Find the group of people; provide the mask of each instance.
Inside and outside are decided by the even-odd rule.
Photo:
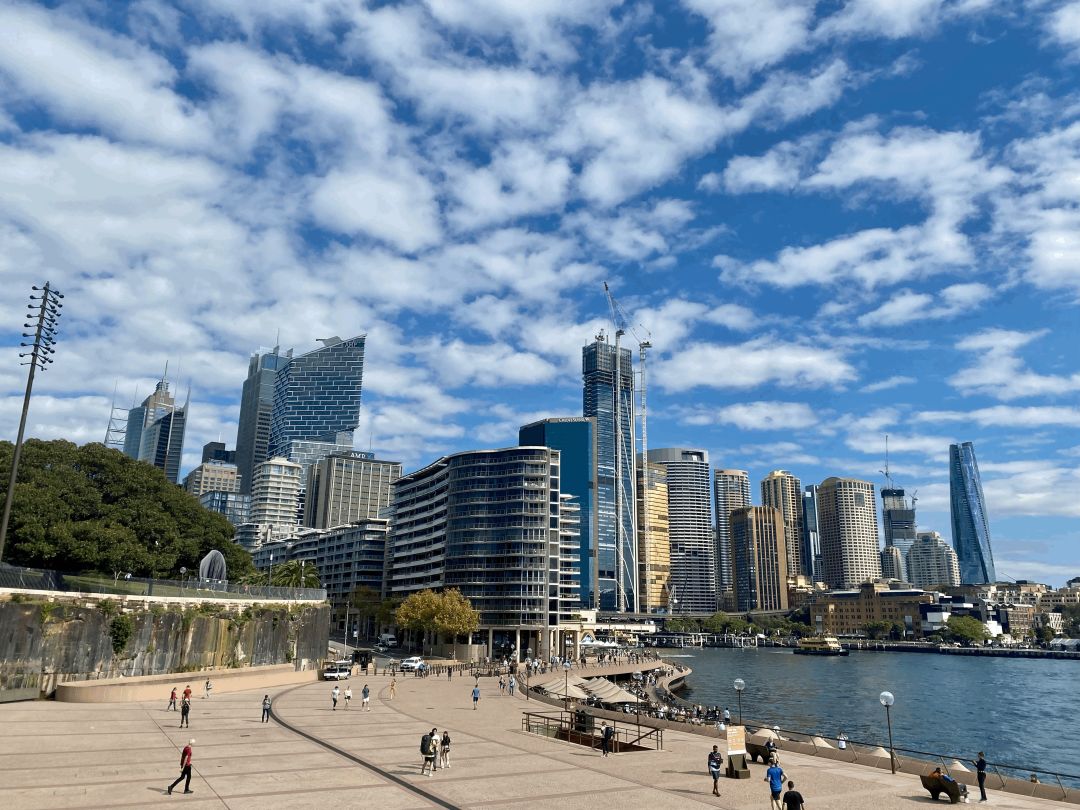
[[[179,699],[180,723],[179,728],[190,727],[190,713],[192,690],[190,685],[187,685]],[[178,711],[178,695],[177,688],[173,686],[166,711]],[[208,679],[207,684],[211,683]]]
[[[770,765],[765,774],[764,781],[768,783],[770,795],[770,810],[806,810],[805,800],[800,792],[796,790],[794,781],[786,777],[775,756],[770,758]],[[720,797],[719,786],[719,781],[724,765],[723,756],[719,751],[717,745],[713,745],[707,756],[707,769],[712,780],[712,794]],[[785,779],[787,783],[787,791],[783,790]]]
[[[448,731],[444,731],[440,737],[435,727],[421,738],[420,749],[422,760],[421,775],[432,776],[434,771],[439,768],[451,768],[450,758],[451,739]]]
[[[343,695],[338,685],[335,685],[331,692],[332,710],[335,712],[338,704],[339,697],[344,697],[344,709],[348,711],[353,695],[351,686],[347,685]],[[366,711],[370,711],[370,689],[368,684],[365,684],[361,690],[362,710]],[[391,682],[392,690],[396,683]]]

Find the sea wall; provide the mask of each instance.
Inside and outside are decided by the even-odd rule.
[[[190,605],[157,603],[150,600],[76,599],[60,597],[44,600],[16,599],[0,603],[0,701],[51,696],[60,682],[175,673],[289,663],[298,668],[315,664],[325,656],[328,644],[329,606],[322,604],[274,602],[242,605],[204,600]]]

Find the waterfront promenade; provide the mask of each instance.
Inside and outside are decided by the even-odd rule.
[[[481,679],[482,698],[475,712],[470,699],[473,678],[397,677],[397,699],[388,701],[389,676],[352,678],[353,707],[330,711],[331,682],[276,690],[274,712],[299,731],[333,746],[334,751],[275,722],[260,723],[261,690],[193,699],[190,730],[178,728],[178,713],[166,712],[167,688],[158,702],[82,705],[37,702],[0,705],[0,804],[8,810],[47,807],[57,809],[183,805],[190,808],[309,808],[373,806],[384,808],[590,808],[615,804],[622,808],[716,807],[726,810],[768,807],[763,766],[753,766],[751,780],[721,780],[721,797],[712,797],[704,760],[713,740],[680,731],[664,732],[665,750],[621,754],[604,759],[595,751],[521,732],[521,711],[551,709],[524,697],[500,695],[495,679]],[[781,761],[813,810],[898,810],[932,804],[916,777],[788,753]],[[449,729],[453,740],[451,769],[420,777],[419,739],[430,728]],[[196,738],[192,795],[164,796],[164,788],[178,773],[179,750],[190,736]],[[990,806],[1017,810],[1038,810],[1069,805],[991,792]],[[365,682],[373,687],[372,712],[360,712],[359,695]]]

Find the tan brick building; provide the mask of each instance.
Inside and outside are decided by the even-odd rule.
[[[881,621],[903,624],[907,638],[921,638],[922,632],[920,605],[934,602],[932,594],[916,589],[890,590],[888,585],[880,582],[864,583],[858,590],[829,591],[816,596],[810,606],[811,625],[816,631],[827,635],[846,636],[863,635],[867,624]]]

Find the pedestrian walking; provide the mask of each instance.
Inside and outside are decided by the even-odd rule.
[[[195,791],[190,790],[193,746],[196,741],[192,737],[181,752],[180,767],[180,774],[174,782],[167,787],[167,794],[171,795],[177,784],[186,779],[184,793],[189,795]]]
[[[980,792],[980,802],[987,802],[987,797],[985,787],[985,783],[987,771],[987,763],[985,759],[984,752],[979,751],[977,760],[975,762],[977,773],[977,779]]]
[[[268,694],[265,694],[262,703],[262,723],[268,723],[269,721],[271,705],[271,700]]]
[[[499,677],[498,683],[501,694],[505,693],[506,682],[505,682],[504,678],[501,674]]]
[[[389,687],[389,699],[391,700],[395,698],[396,694],[396,679],[392,677]]]
[[[453,671],[452,667],[448,667],[447,670],[447,674],[448,682],[452,680]]]
[[[439,748],[441,767],[450,768],[450,757],[451,739],[448,731],[444,731],[441,740]]]
[[[192,690],[190,684],[186,686],[183,692],[182,697],[189,700],[192,696]]]
[[[510,675],[508,682],[508,686],[509,696],[513,697],[517,683],[514,675]]]
[[[351,686],[347,686],[344,694],[345,706],[345,710],[348,710],[351,703],[352,693]]]
[[[363,688],[361,693],[362,701],[362,707],[364,711],[370,711],[370,691],[369,687],[366,683]]]
[[[781,803],[781,797],[784,785],[784,772],[778,764],[773,763],[767,770],[763,781],[768,782],[771,796],[771,806],[772,810],[783,810]]]
[[[177,688],[173,686],[170,696],[167,711],[177,711]]]
[[[211,697],[212,691],[213,686],[211,680],[207,678],[204,685],[204,699],[207,699]]]
[[[614,736],[614,726],[607,726],[606,721],[601,724],[601,740],[602,756],[608,757],[611,749],[611,743]]]
[[[788,790],[784,794],[782,799],[784,810],[805,810],[805,804],[804,799],[800,793],[795,790],[795,783],[789,780],[787,784]]]
[[[422,764],[421,775],[426,774],[431,777],[435,768],[435,737],[437,730],[433,729],[422,737],[420,745],[420,749],[423,759]]]
[[[729,709],[726,706],[723,711],[723,721],[725,726],[730,725],[731,719],[731,714]]]
[[[472,693],[473,709],[476,710],[480,699],[480,690],[477,684],[473,686]]]
[[[336,712],[336,708],[338,701],[340,691],[339,687],[336,684],[331,693],[332,701],[332,710]]]
[[[181,699],[180,709],[181,715],[179,728],[190,727],[189,717],[190,709],[190,698],[185,697]]]
[[[714,745],[707,758],[707,765],[709,773],[713,781],[712,795],[719,796],[718,785],[723,763],[723,758],[718,750],[718,746]]]

